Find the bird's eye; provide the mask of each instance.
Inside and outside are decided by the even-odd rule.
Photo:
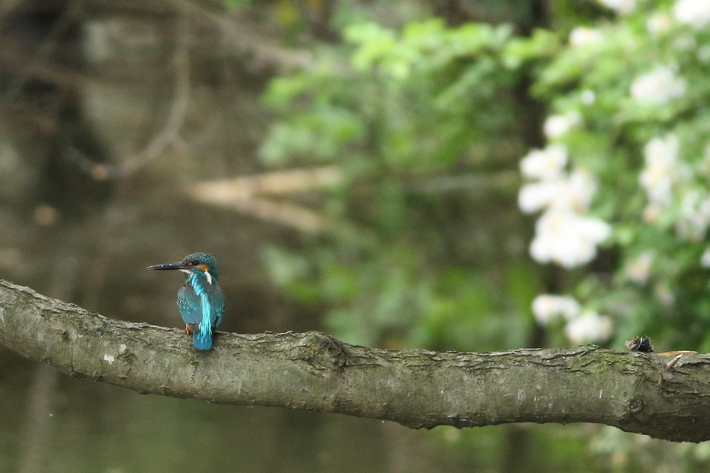
[[[193,260],[190,264],[193,266],[197,266],[199,263],[199,261],[197,260]]]

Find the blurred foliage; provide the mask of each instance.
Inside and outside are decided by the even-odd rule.
[[[529,45],[514,41],[509,25],[468,24],[448,29],[440,19],[408,23],[400,33],[371,22],[351,25],[344,30],[346,45],[319,50],[317,63],[310,69],[274,79],[263,99],[279,116],[260,150],[264,163],[280,166],[309,166],[326,163],[338,165],[345,175],[345,183],[331,194],[324,205],[333,231],[308,242],[309,251],[304,256],[273,247],[264,254],[275,280],[297,299],[326,306],[328,329],[353,343],[467,350],[489,350],[523,346],[530,327],[529,303],[538,290],[537,270],[524,256],[526,226],[516,217],[515,198],[518,180],[513,169],[526,146],[520,136],[515,91],[521,81],[520,64],[551,37],[540,33]],[[348,62],[342,61],[342,47],[348,48]]]
[[[397,29],[369,21],[349,23],[342,31],[345,43],[318,48],[314,67],[273,79],[263,99],[278,117],[260,151],[264,164],[299,168],[334,163],[345,173],[345,182],[328,196],[323,206],[331,223],[330,233],[304,238],[305,251],[271,247],[263,254],[275,282],[299,301],[324,309],[328,330],[350,342],[381,346],[483,351],[513,348],[547,340],[552,345],[567,343],[564,319],[545,325],[546,340],[534,338],[530,304],[537,294],[550,291],[575,296],[582,308],[610,316],[613,323],[612,345],[619,348],[634,335],[650,334],[658,349],[710,349],[710,294],[706,269],[710,264],[706,232],[710,222],[710,181],[709,103],[710,31],[706,2],[674,1],[555,1],[553,28],[519,36],[513,26],[470,23],[452,27],[437,19],[409,22]],[[549,144],[563,144],[568,157],[562,168],[582,170],[595,181],[589,214],[610,224],[611,234],[600,256],[586,266],[562,270],[536,265],[527,256],[533,228],[516,207],[519,158],[544,143],[543,130]],[[586,426],[535,430],[534,444],[550,454],[533,462],[543,470],[548,462],[569,471],[590,471],[586,439],[593,434],[592,455],[605,459],[606,471],[646,471],[662,464],[670,471],[704,471],[709,458],[705,446],[680,447],[609,429]],[[474,430],[462,432],[440,431],[455,456],[477,451],[472,445],[489,443],[503,457],[501,431]],[[506,468],[501,464],[485,464],[493,470]],[[537,121],[531,108],[541,112]]]
[[[224,0],[224,4],[225,8],[229,11],[241,9],[246,8],[251,6],[254,0]]]
[[[542,123],[524,123],[520,111],[535,104],[521,99],[520,90],[532,79],[531,96],[548,104],[553,117],[576,117],[566,132],[547,138],[567,147],[571,167],[584,169],[599,182],[591,213],[612,224],[611,249],[589,270],[574,270],[558,290],[573,294],[585,307],[611,315],[614,321],[616,346],[632,336],[646,333],[667,348],[709,348],[710,292],[701,258],[710,259],[704,237],[710,220],[708,128],[709,124],[707,71],[710,61],[708,28],[695,28],[674,17],[677,2],[644,2],[618,16],[596,3],[586,6],[586,25],[567,30],[538,30],[528,37],[514,35],[512,26],[469,23],[449,28],[439,19],[409,22],[398,31],[370,22],[352,24],[342,31],[346,44],[320,49],[314,67],[274,79],[263,99],[279,116],[260,151],[264,163],[281,166],[309,166],[321,163],[338,164],[347,177],[344,185],[330,195],[325,206],[334,232],[307,242],[310,251],[302,256],[271,248],[266,259],[273,272],[283,274],[283,265],[301,268],[278,282],[296,298],[326,307],[328,329],[355,343],[475,350],[502,349],[525,345],[529,338],[529,302],[548,285],[522,252],[530,231],[513,206],[516,180],[511,173],[530,146],[530,126],[542,128]],[[667,205],[657,206],[648,179],[663,180],[647,156],[654,137],[658,154],[670,149],[669,193]],[[651,258],[646,275],[631,272],[643,255]]]

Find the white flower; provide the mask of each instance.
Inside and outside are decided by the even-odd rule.
[[[557,315],[556,302],[557,296],[543,294],[537,296],[532,303],[532,310],[536,320],[540,325],[545,325]]]
[[[570,296],[560,296],[557,303],[558,307],[558,313],[561,314],[566,321],[574,320],[581,312],[581,307],[577,300]]]
[[[646,21],[646,25],[647,31],[653,35],[658,36],[662,35],[669,31],[671,26],[671,18],[667,13],[663,12],[656,12]]]
[[[581,26],[573,29],[570,34],[569,39],[569,44],[573,47],[581,47],[592,44],[598,42],[602,39],[602,33],[597,29],[582,27]]]
[[[652,202],[647,205],[646,206],[643,211],[642,214],[643,221],[647,223],[657,223],[663,213],[663,208],[657,203]]]
[[[571,172],[567,188],[567,193],[566,198],[562,198],[558,200],[560,208],[568,207],[579,212],[586,212],[589,208],[593,197],[597,189],[597,182],[591,174],[585,170],[580,168],[576,168]]]
[[[668,134],[663,138],[655,137],[648,142],[644,148],[644,155],[647,165],[652,164],[650,165],[660,164],[666,166],[672,166],[676,161],[678,154],[679,142],[677,138],[674,134]]]
[[[694,36],[687,34],[688,35],[683,35],[676,38],[673,42],[673,46],[674,48],[682,51],[695,49],[697,46],[697,42]]]
[[[599,342],[608,340],[612,331],[612,323],[610,317],[603,315],[599,315],[596,311],[586,310],[577,318],[566,325],[565,330],[565,334],[570,341],[575,344],[589,342]]]
[[[597,182],[588,172],[582,169],[576,169],[568,176],[561,176],[555,179],[549,179],[523,185],[519,191],[518,202],[521,210],[526,213],[530,213],[545,209],[573,210],[579,212],[587,212],[597,188]]]
[[[633,99],[640,103],[645,104],[662,105],[668,103],[670,100],[681,97],[685,94],[687,83],[685,79],[677,77],[672,67],[661,66],[657,66],[650,72],[642,75],[636,78],[631,85],[630,92]]]
[[[533,213],[551,206],[559,197],[561,184],[560,180],[555,179],[526,184],[521,187],[518,197],[518,202],[519,206],[524,213]]]
[[[672,9],[673,14],[680,23],[687,24],[694,28],[696,30],[700,30],[710,23],[710,0],[677,0]]]
[[[710,62],[710,46],[708,45],[703,45],[697,49],[696,54],[697,59],[702,63],[706,63]]]
[[[598,0],[599,3],[610,9],[611,9],[620,14],[624,14],[629,13],[634,9],[636,4],[636,0]]]
[[[647,282],[655,255],[655,252],[651,250],[646,250],[628,263],[625,269],[625,273],[628,278],[636,284],[643,285]]]
[[[680,216],[676,226],[679,236],[683,239],[697,242],[704,239],[708,226],[710,226],[710,195],[703,190],[693,189],[685,192],[681,199]]]
[[[545,136],[550,140],[555,140],[560,138],[568,132],[572,128],[579,124],[581,121],[581,117],[579,113],[574,111],[560,115],[550,115],[545,121],[543,128]]]
[[[531,256],[537,261],[542,263],[553,262],[567,268],[575,267],[590,261],[596,256],[596,246],[609,236],[611,229],[607,223],[595,218],[582,216],[572,211],[555,209],[546,211],[540,218],[536,225],[536,234],[531,244],[530,249]]]
[[[590,205],[597,188],[597,182],[591,174],[582,169],[576,169],[568,175],[563,169],[567,158],[566,148],[561,145],[551,145],[543,150],[532,150],[521,162],[521,170],[526,177],[541,179],[537,182],[527,183],[521,187],[518,197],[518,202],[522,211],[528,213],[544,210],[536,225],[536,235],[531,243],[530,252],[533,258],[539,262],[553,262],[566,267],[574,267],[591,261],[596,255],[596,246],[608,237],[611,229],[609,225],[598,219],[584,216]]]
[[[541,325],[545,325],[556,318],[561,315],[567,320],[573,320],[579,315],[581,308],[578,302],[572,296],[560,296],[545,294],[540,294],[532,301],[532,310],[536,319]]]
[[[672,196],[672,179],[670,175],[661,173],[661,166],[648,167],[640,174],[639,179],[640,184],[646,189],[647,195],[649,201],[664,206],[669,206]]]
[[[580,97],[581,102],[585,105],[591,105],[595,102],[596,98],[595,94],[592,90],[588,89],[586,89],[581,92]]]
[[[710,144],[707,144],[704,149],[702,158],[696,161],[694,167],[698,174],[704,178],[710,181]]]
[[[672,189],[678,153],[679,144],[676,135],[670,134],[663,138],[656,137],[652,139],[645,145],[644,149],[645,167],[639,176],[639,182],[646,192],[649,202],[657,204],[661,206],[667,206],[671,203],[672,197]]]
[[[644,147],[645,166],[639,176],[639,182],[645,191],[649,202],[643,213],[643,220],[649,223],[658,222],[665,211],[669,209],[672,203],[678,200],[678,191],[687,188],[695,172],[702,173],[705,166],[704,160],[698,160],[694,172],[689,164],[679,159],[679,143],[677,137],[671,133],[662,138],[656,137],[650,140]],[[698,241],[703,238],[710,223],[710,196],[704,191],[695,189],[685,191],[680,199],[681,211],[676,223],[676,229],[679,236],[685,240]]]
[[[532,150],[521,160],[520,167],[524,176],[531,179],[550,179],[558,176],[564,167],[567,161],[567,149],[564,145],[558,144],[548,146],[542,150]]]
[[[663,306],[669,307],[673,304],[675,300],[675,296],[671,290],[668,284],[664,282],[660,282],[654,286],[654,292],[656,297]]]

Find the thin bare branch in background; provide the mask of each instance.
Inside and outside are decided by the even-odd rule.
[[[287,50],[260,36],[245,22],[239,22],[233,18],[225,17],[213,13],[200,6],[184,0],[168,0],[177,11],[175,38],[175,48],[172,61],[175,73],[175,87],[173,99],[165,125],[142,150],[113,164],[97,163],[74,146],[67,146],[67,157],[86,173],[98,180],[129,176],[163,153],[168,146],[179,141],[179,133],[186,117],[190,99],[191,80],[189,55],[191,38],[190,17],[202,18],[217,26],[228,43],[236,47],[238,52],[251,54],[255,63],[273,63],[287,67],[305,67],[311,63],[311,56],[308,52]],[[41,73],[46,75],[47,71],[42,67]],[[84,82],[90,80],[84,77]]]
[[[162,153],[164,149],[176,139],[183,124],[187,113],[190,96],[190,75],[189,46],[191,38],[189,17],[185,10],[181,9],[177,22],[175,37],[176,45],[173,60],[173,65],[175,69],[175,92],[169,115],[164,127],[143,150],[125,161],[120,167],[120,174],[124,176],[131,174]]]
[[[11,13],[23,0],[5,0],[0,3],[0,21],[4,20],[4,17]]]
[[[332,0],[328,0],[317,2],[305,2],[298,0],[293,0],[290,2],[293,7],[298,12],[302,22],[308,25],[310,33],[315,38],[332,42],[340,41],[341,37],[338,31],[331,27],[331,20],[335,12],[336,2]]]
[[[284,48],[270,38],[260,34],[249,23],[213,13],[201,6],[187,0],[168,0],[181,10],[205,19],[214,24],[220,29],[225,39],[239,52],[243,54],[247,53],[252,55],[255,63],[266,64],[285,69],[292,68],[302,68],[311,65],[313,61],[312,55],[304,50],[293,50]]]
[[[175,48],[172,60],[175,72],[175,90],[169,114],[164,126],[141,151],[127,158],[120,163],[111,165],[95,163],[74,147],[69,147],[69,156],[78,166],[97,180],[129,176],[160,155],[170,145],[178,139],[180,130],[186,117],[190,99],[190,74],[189,45],[191,40],[190,23],[187,13],[181,12],[177,17],[175,35]]]
[[[66,33],[69,28],[77,23],[80,13],[81,8],[79,2],[73,1],[52,24],[46,35],[41,41],[35,50],[28,57],[23,55],[25,67],[28,72],[35,70],[44,70],[47,64],[42,64],[53,51],[59,43],[59,38],[62,34]],[[18,95],[25,86],[28,80],[34,78],[34,74],[18,74],[13,79],[6,89],[5,96],[10,103]]]
[[[341,170],[333,165],[321,168],[280,171],[251,176],[245,176],[232,179],[196,183],[189,192],[196,201],[233,209],[262,219],[279,223],[309,232],[318,232],[327,229],[327,219],[319,213],[292,202],[281,200],[274,200],[274,197],[284,196],[289,194],[323,190],[337,185],[343,182],[343,175]]]
[[[0,51],[0,62],[9,70],[23,79],[26,80],[30,78],[43,80],[53,84],[64,89],[79,91],[91,85],[94,81],[86,75],[64,66],[56,64],[50,60],[40,59],[31,60],[16,52],[8,51]],[[12,103],[7,97],[2,100],[11,105]]]

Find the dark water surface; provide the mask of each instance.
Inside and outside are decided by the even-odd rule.
[[[36,471],[57,472],[200,472],[229,471],[259,472],[302,471],[397,471],[403,464],[393,468],[392,460],[413,454],[412,461],[418,457],[417,445],[430,443],[425,432],[413,432],[390,423],[335,415],[322,415],[272,408],[253,408],[221,405],[149,395],[143,396],[121,388],[42,371],[43,376],[56,376],[56,381],[41,412],[33,412],[34,389],[39,386],[32,380],[38,366],[5,350],[1,351],[0,396],[4,401],[0,413],[0,472],[20,471],[20,465],[27,468],[33,460]],[[409,471],[430,471],[431,458],[419,458],[418,463],[425,469]],[[392,443],[401,434],[409,441]],[[404,445],[405,452],[399,451],[397,445]]]

